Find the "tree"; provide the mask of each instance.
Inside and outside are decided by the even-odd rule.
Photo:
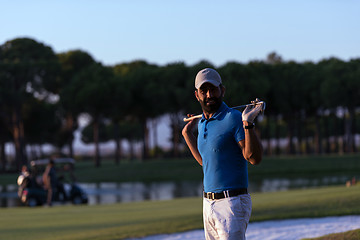
[[[11,121],[9,117],[10,115],[10,109],[8,105],[8,104],[9,99],[8,92],[10,81],[7,81],[6,73],[2,67],[2,62],[0,62],[0,161],[1,167],[0,172],[4,172],[6,168],[7,160],[6,161],[5,147],[5,143],[8,142],[13,141],[11,134]]]
[[[88,144],[90,143],[94,143],[95,136],[94,135],[94,130],[93,123],[91,122],[81,130],[81,139],[84,143]],[[107,126],[104,121],[102,121],[99,123],[98,130],[98,135],[97,137],[99,142],[104,142],[109,141],[111,135],[110,135],[108,129],[107,131]]]
[[[355,125],[356,120],[355,115],[355,109],[359,103],[359,78],[360,74],[358,69],[359,65],[359,61],[353,60],[348,63],[335,58],[321,61],[320,63],[323,79],[321,89],[323,98],[327,106],[335,111],[338,106],[342,107],[346,114],[344,114],[343,147],[344,151],[349,152],[355,152],[355,140],[353,134],[356,130]]]
[[[360,106],[360,80],[359,82],[360,76],[360,58],[356,59],[351,59],[349,63],[348,64],[348,73],[347,77],[348,79],[347,84],[348,96],[347,101],[347,105],[349,106],[351,122],[351,126],[350,130],[352,134],[351,139],[351,146],[350,151],[355,152],[357,151],[356,146],[355,135],[358,131],[357,127],[356,108]]]
[[[73,158],[73,149],[74,131],[78,128],[77,119],[81,109],[77,109],[73,104],[73,101],[77,93],[71,91],[72,87],[72,83],[77,75],[82,71],[90,66],[95,63],[94,59],[87,53],[83,51],[79,50],[75,50],[66,52],[57,55],[61,66],[61,77],[58,83],[56,93],[60,96],[60,101],[59,105],[64,119],[65,119],[65,124],[60,134],[58,145],[61,147],[66,144],[69,150],[69,156]]]
[[[101,166],[99,143],[99,133],[100,125],[104,117],[109,114],[111,108],[113,103],[111,97],[114,93],[113,80],[114,75],[111,68],[102,66],[100,63],[95,63],[84,69],[74,78],[69,94],[76,97],[73,101],[74,107],[80,111],[78,112],[87,112],[92,118],[93,133],[95,146],[95,155],[94,160],[96,168]]]
[[[250,78],[251,78],[249,69],[251,69],[246,65],[241,64],[233,62],[229,62],[220,68],[219,72],[222,78],[223,83],[226,89],[225,96],[225,100],[230,107],[231,107],[248,103],[252,100],[251,96],[254,90],[251,86],[252,84]]]
[[[128,82],[129,91],[133,99],[130,109],[129,114],[130,115],[141,123],[142,127],[143,145],[143,152],[142,156],[145,160],[149,155],[149,132],[147,124],[147,120],[158,116],[163,113],[166,105],[166,99],[162,98],[164,92],[166,88],[160,81],[158,66],[150,64],[144,61],[134,61],[134,62],[118,65],[114,67],[121,70],[124,81]]]
[[[161,68],[161,81],[164,86],[166,86],[167,91],[164,92],[164,98],[167,99],[164,103],[166,104],[165,109],[170,115],[170,126],[172,130],[171,138],[173,150],[172,150],[174,158],[179,156],[179,147],[181,140],[181,130],[184,125],[182,119],[187,105],[191,98],[195,100],[193,91],[189,90],[188,85],[189,85],[188,81],[189,77],[188,69],[184,63],[172,63],[174,64],[169,64]]]
[[[42,152],[41,145],[45,143],[54,144],[56,141],[58,132],[60,131],[61,125],[61,119],[59,115],[57,110],[58,108],[57,104],[52,103],[42,100],[35,98],[30,95],[23,108],[22,115],[24,120],[25,138],[27,145],[36,146],[40,146],[39,152],[37,154],[33,148],[32,154],[32,158],[35,159],[40,157],[44,157]]]
[[[114,75],[112,86],[114,92],[111,99],[113,107],[110,110],[109,117],[112,123],[111,129],[112,137],[115,141],[115,164],[119,164],[122,153],[122,149],[121,140],[124,136],[122,134],[121,124],[125,119],[129,118],[129,114],[131,110],[131,105],[132,107],[134,99],[131,93],[132,91],[130,82],[126,80],[126,75],[128,70],[127,65],[117,65],[112,68]]]
[[[19,38],[5,42],[0,48],[0,60],[1,68],[4,74],[2,78],[2,84],[8,87],[4,99],[6,99],[6,104],[9,108],[11,119],[11,132],[14,140],[16,151],[16,165],[19,170],[22,164],[26,164],[27,160],[25,152],[25,146],[24,125],[23,118],[21,114],[26,94],[30,93],[39,98],[45,97],[48,91],[51,91],[56,82],[59,71],[59,67],[57,58],[51,48],[32,39],[26,38]]]
[[[305,146],[304,153],[309,154],[313,152],[312,146],[316,145],[316,149],[320,150],[320,131],[319,127],[314,126],[319,122],[316,119],[318,115],[318,110],[324,107],[324,102],[321,96],[320,92],[321,78],[319,77],[318,68],[314,63],[310,62],[306,62],[301,65],[301,90],[302,94],[301,98],[302,100],[300,104],[301,105],[301,109],[297,117],[299,145],[301,146],[302,142],[302,136],[304,136],[304,140]],[[315,134],[317,140],[315,144],[311,143],[311,137]]]
[[[130,117],[126,119],[121,121],[118,126],[119,133],[122,138],[128,140],[130,149],[129,150],[129,156],[131,160],[135,159],[135,155],[134,146],[137,142],[140,142],[143,137],[142,128],[141,123],[135,119],[133,119]],[[107,130],[109,131],[110,130],[111,132],[111,127]]]
[[[6,168],[7,161],[5,151],[5,143],[8,142],[12,141],[11,132],[10,132],[8,127],[8,123],[4,123],[6,118],[3,114],[5,113],[1,110],[0,111],[0,163],[1,167],[0,168],[0,172],[5,172]],[[0,101],[1,103],[1,99]]]

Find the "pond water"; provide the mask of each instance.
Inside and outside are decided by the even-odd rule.
[[[201,196],[203,188],[202,182],[192,182],[184,181],[182,182],[165,182],[143,183],[139,182],[119,183],[79,183],[79,186],[84,189],[88,195],[89,201],[89,205],[118,203],[125,202],[132,202],[150,200],[168,200],[176,198]],[[345,184],[351,178],[347,176],[338,176],[336,177],[328,177],[308,179],[302,178],[291,179],[283,178],[270,178],[257,181],[250,181],[249,186],[249,193],[258,192],[281,191],[292,189],[306,188],[320,186]],[[21,203],[18,198],[17,193],[17,185],[15,184],[0,186],[0,207],[12,207],[21,206]]]

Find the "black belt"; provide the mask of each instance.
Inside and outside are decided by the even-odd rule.
[[[225,198],[237,196],[243,194],[247,194],[247,188],[243,188],[241,189],[231,190],[225,191],[218,193],[208,192],[204,192],[204,197],[212,200]]]

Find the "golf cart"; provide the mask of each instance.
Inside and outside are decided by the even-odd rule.
[[[18,190],[18,196],[23,204],[32,207],[42,205],[47,202],[48,191],[44,188],[43,175],[46,167],[49,163],[51,159],[42,159],[38,160],[30,161],[31,171],[27,171],[26,167],[22,171],[17,181],[19,187]],[[52,203],[64,203],[71,202],[74,204],[88,204],[88,198],[86,194],[78,185],[74,183],[75,179],[73,171],[75,160],[71,158],[54,158],[54,164],[57,175],[57,184],[53,191],[52,198]],[[63,183],[65,178],[65,174],[69,175],[71,183]]]

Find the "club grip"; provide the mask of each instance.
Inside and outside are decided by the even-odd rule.
[[[184,122],[188,122],[194,119],[201,118],[202,116],[202,114],[198,114],[200,115],[196,115],[188,118],[184,118],[183,120]]]

